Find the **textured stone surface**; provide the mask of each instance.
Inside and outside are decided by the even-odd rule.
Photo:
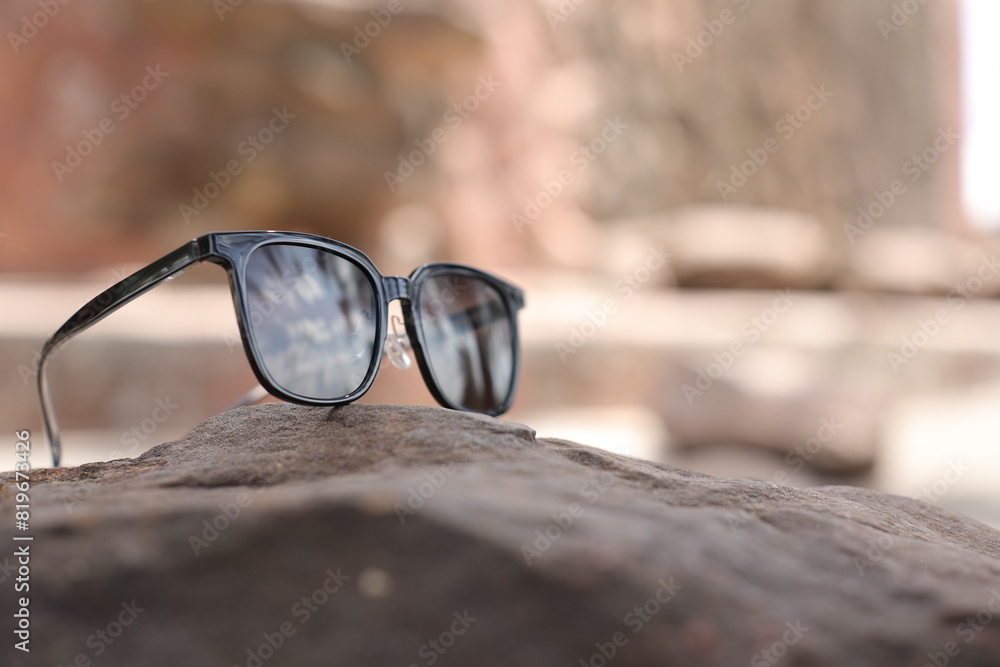
[[[1000,623],[985,621],[1000,599],[1000,534],[968,519],[907,499],[856,488],[827,487],[806,491],[734,479],[719,479],[610,454],[564,441],[536,439],[528,427],[440,409],[358,405],[327,409],[271,404],[229,412],[206,422],[185,439],[157,447],[138,459],[35,472],[32,496],[32,664],[68,664],[81,654],[95,664],[164,665],[191,664],[412,665],[496,665],[602,664],[600,650],[615,651],[615,665],[683,664],[706,665],[770,664],[817,665],[920,665],[955,642],[951,665],[1000,665]],[[115,623],[132,601],[135,619],[109,646],[94,633]],[[10,475],[5,475],[2,495],[4,532],[12,525]],[[411,514],[398,510],[423,493],[422,506]],[[980,632],[964,623],[982,610]],[[206,532],[205,521],[218,523],[220,532]],[[450,646],[439,659],[433,646]],[[281,648],[268,650],[265,635]]]

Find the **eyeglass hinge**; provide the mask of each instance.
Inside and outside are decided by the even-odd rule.
[[[194,257],[197,261],[201,261],[214,254],[215,250],[214,239],[211,234],[206,234],[191,240],[191,247]]]

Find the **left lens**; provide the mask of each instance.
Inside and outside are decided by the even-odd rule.
[[[516,359],[513,319],[502,296],[495,287],[482,279],[458,273],[436,274],[420,286],[416,306],[419,310],[423,352],[439,390],[449,402],[460,408],[483,412],[497,412],[505,405],[513,389]]]
[[[360,389],[374,364],[377,329],[377,292],[370,276],[359,266],[347,258],[326,250],[298,245],[270,244],[255,249],[246,263],[246,304],[259,363],[278,388],[306,399],[325,401],[346,397]]]

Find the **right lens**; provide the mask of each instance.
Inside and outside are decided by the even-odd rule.
[[[251,328],[259,362],[275,384],[281,389],[304,398],[323,401],[346,397],[361,388],[374,363],[378,316],[378,297],[372,280],[362,268],[349,259],[324,249],[288,244],[268,244],[255,249],[246,263],[246,294]]]
[[[430,367],[439,391],[453,404],[464,409],[485,412],[496,412],[504,406],[512,390],[515,374],[515,359],[513,321],[503,297],[495,287],[482,279],[458,273],[436,274],[421,284],[416,305],[419,309],[425,359]]]

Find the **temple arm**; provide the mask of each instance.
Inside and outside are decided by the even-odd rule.
[[[38,389],[44,423],[52,454],[54,467],[60,466],[61,448],[58,424],[55,417],[46,375],[46,365],[49,357],[71,337],[83,331],[159,284],[177,275],[204,257],[197,239],[129,276],[94,298],[73,315],[43,346],[38,365]]]

